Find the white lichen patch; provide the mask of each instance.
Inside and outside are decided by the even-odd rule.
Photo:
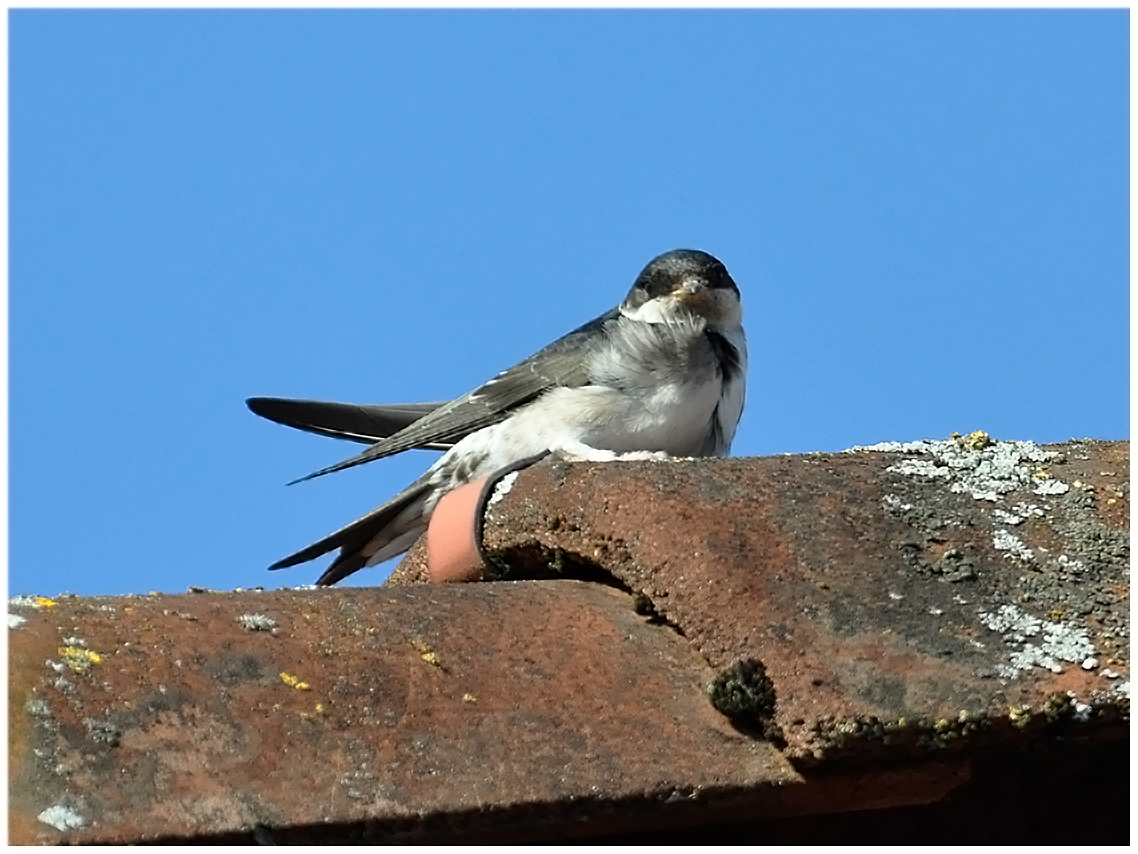
[[[53,687],[63,693],[71,694],[76,692],[76,685],[64,676],[60,676],[51,683]],[[65,665],[59,665],[65,669],[66,669]],[[49,661],[48,664],[52,665],[53,663]]]
[[[1078,573],[1082,573],[1086,570],[1086,566],[1084,562],[1078,559],[1069,558],[1066,554],[1060,554],[1057,559],[1057,563],[1065,569],[1072,572]]]
[[[913,509],[913,505],[909,503],[904,502],[896,496],[891,494],[884,495],[883,501],[886,506],[898,510],[905,511]]]
[[[9,629],[16,629],[23,625],[27,622],[26,618],[19,615],[8,613],[8,621]]]
[[[1056,673],[1062,672],[1061,662],[1075,663],[1083,666],[1095,656],[1095,649],[1086,630],[1081,627],[1039,619],[1023,612],[1013,604],[1005,604],[995,612],[979,612],[980,621],[988,628],[1003,635],[1005,641],[1011,644],[1022,644],[1022,648],[1012,653],[1009,665],[999,665],[996,670],[1002,677],[1013,678],[1023,671],[1038,666]],[[1037,642],[1028,642],[1028,638],[1040,638]]]
[[[942,478],[951,481],[950,488],[953,492],[966,493],[978,500],[996,501],[1009,492],[1036,487],[1038,464],[1051,459],[1056,455],[1029,441],[994,441],[985,435],[983,441],[967,441],[977,434],[968,437],[945,440],[923,440],[915,442],[885,442],[867,446],[854,446],[848,452],[873,451],[925,454],[928,458],[902,460],[889,467],[887,471],[900,474],[928,478]],[[1058,494],[1067,488],[1060,481],[1044,480],[1039,486],[1048,491],[1037,494]]]
[[[1006,556],[1015,558],[1025,561],[1031,561],[1035,558],[1033,551],[1029,548],[1015,535],[1004,529],[1000,529],[993,532],[993,545],[996,549],[1007,553]]]
[[[51,717],[51,712],[49,704],[41,698],[31,698],[25,704],[25,711],[34,716],[47,718]]]
[[[1007,525],[1016,526],[1021,524],[1027,519],[1033,517],[1042,518],[1045,512],[1037,505],[1020,502],[1010,512],[999,508],[992,509],[992,515],[999,521]]]
[[[949,478],[953,477],[953,471],[932,461],[920,459],[904,460],[888,468],[887,471],[906,475],[911,475],[929,478]]]
[[[1067,484],[1057,479],[1044,479],[1039,482],[1033,490],[1033,493],[1039,495],[1059,495],[1068,492],[1069,488]]]
[[[1083,665],[1095,655],[1095,649],[1085,628],[1061,623],[1052,623],[1048,621],[1044,623],[1043,632],[1044,641],[1042,647],[1045,653],[1063,661]]]
[[[1073,718],[1076,722],[1083,723],[1089,721],[1093,710],[1090,705],[1079,701],[1074,691],[1068,691],[1066,695],[1072,699]]]
[[[885,452],[923,452],[927,450],[927,446],[932,443],[932,440],[919,440],[911,442],[886,441],[866,446],[854,446],[845,452],[850,453],[870,451]]]
[[[80,829],[86,826],[87,822],[83,816],[71,807],[61,803],[47,808],[37,816],[38,820],[52,827],[61,832]]]
[[[1026,638],[1037,635],[1044,621],[1023,612],[1013,604],[1005,604],[995,612],[980,612],[981,622],[989,629],[1004,635],[1006,639],[1019,643],[1025,642]]]
[[[261,631],[272,632],[276,630],[277,626],[277,622],[267,615],[262,613],[247,613],[242,615],[237,619],[242,628],[248,631]]]
[[[992,510],[992,515],[1000,522],[1006,525],[1015,526],[1021,524],[1024,520],[1022,517],[998,508]]]

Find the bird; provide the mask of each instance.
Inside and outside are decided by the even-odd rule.
[[[366,515],[270,566],[274,570],[298,565],[340,549],[316,584],[329,587],[365,566],[376,565],[404,553],[425,532],[436,503],[449,491],[541,453],[555,452],[568,459],[601,461],[631,457],[663,459],[728,455],[745,402],[747,350],[739,288],[720,259],[702,250],[676,249],[655,257],[641,270],[624,300],[611,310],[582,325],[461,397],[449,401],[388,405],[364,405],[259,397],[245,401],[252,412],[275,422],[322,435],[369,444],[363,452],[291,482],[297,483],[417,448],[443,450],[443,455],[414,483]]]

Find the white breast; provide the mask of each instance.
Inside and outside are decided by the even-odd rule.
[[[436,482],[447,487],[491,473],[511,463],[549,449],[578,444],[619,453],[634,451],[661,451],[674,456],[727,455],[743,407],[746,360],[745,340],[741,328],[721,333],[739,350],[741,372],[725,381],[701,323],[691,322],[687,326],[641,323],[623,324],[589,356],[592,384],[575,388],[553,388],[503,421],[466,436],[433,467]]]

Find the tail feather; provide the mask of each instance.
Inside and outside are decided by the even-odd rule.
[[[410,547],[416,537],[408,535],[425,530],[426,520],[414,514],[400,523],[400,518],[417,503],[422,503],[431,490],[430,479],[425,475],[409,487],[379,507],[315,543],[272,564],[268,569],[275,570],[290,567],[306,562],[339,548],[340,553],[317,581],[320,586],[331,585],[353,573],[369,563],[374,556],[393,557]],[[387,546],[394,544],[398,540],[404,541],[396,551],[381,555]]]
[[[366,405],[292,399],[255,397],[247,400],[247,405],[252,412],[271,421],[316,434],[368,444],[387,438],[443,405],[443,402],[383,405]],[[450,443],[431,443],[422,446],[436,450],[444,450],[450,447]]]

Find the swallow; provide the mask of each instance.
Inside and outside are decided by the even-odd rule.
[[[363,452],[292,482],[297,483],[416,448],[446,451],[423,476],[378,508],[313,544],[271,565],[270,570],[291,567],[340,549],[316,584],[330,586],[365,566],[378,564],[404,552],[425,532],[435,506],[446,492],[544,452],[556,452],[571,459],[608,460],[631,454],[660,458],[728,455],[744,405],[747,353],[739,289],[721,261],[704,251],[680,249],[657,256],[640,272],[626,298],[615,308],[576,329],[463,396],[444,402],[371,406],[273,398],[250,398],[246,405],[261,417],[317,434],[369,444]]]

